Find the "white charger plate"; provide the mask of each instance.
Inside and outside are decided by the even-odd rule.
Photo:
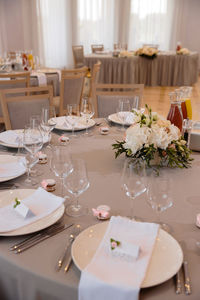
[[[65,208],[63,204],[62,205],[49,215],[35,222],[18,229],[14,230],[4,233],[0,233],[0,236],[16,236],[28,234],[33,233],[46,228],[50,226],[55,223],[63,216]],[[12,203],[16,197],[22,199],[27,197],[36,191],[33,189],[15,189],[17,190],[4,191],[0,193],[0,208],[8,205]]]
[[[6,155],[0,155],[0,164],[7,163],[13,163],[18,161],[19,157],[20,156]],[[26,172],[26,168],[24,166],[24,170],[23,168],[22,171],[18,173],[18,175],[6,177],[0,177],[0,182],[3,182],[8,181],[12,179],[16,178],[22,175]]]
[[[57,122],[57,125],[56,123],[55,129],[67,131],[72,131],[71,127],[70,129],[70,125],[69,123],[69,127],[67,127],[61,124],[65,122],[66,122],[65,119],[65,117],[63,116],[59,117],[56,118]],[[93,119],[89,119],[88,124],[88,128],[90,128],[94,126],[95,125],[95,121]],[[82,125],[79,127],[75,127],[74,131],[79,131],[84,130],[86,129],[86,125]]]
[[[18,148],[18,147],[18,145],[10,143],[7,143],[1,140],[2,135],[5,135],[6,133],[6,131],[2,132],[0,134],[0,145],[10,148]],[[22,134],[24,130],[22,129],[19,129],[15,130],[11,130],[17,133]],[[47,143],[48,142],[48,138],[47,134],[44,138],[44,143]],[[19,148],[23,148],[23,146],[20,146]]]
[[[108,120],[113,122],[114,123],[121,125],[123,125],[123,123],[122,122],[118,116],[117,113],[113,113],[115,114],[112,114],[108,116]],[[124,124],[125,126],[129,126],[133,124],[133,122],[127,122]],[[126,112],[129,113],[131,114],[131,112]],[[134,115],[132,112],[133,116],[134,116]]]
[[[177,273],[181,266],[183,261],[183,253],[181,248],[177,241],[169,234],[160,228],[158,235],[150,262],[147,271],[146,275],[141,287],[145,288],[154,286],[164,282],[169,279]],[[106,223],[97,224],[88,228],[79,234],[72,245],[72,249],[71,251],[73,260],[75,264],[81,271],[89,264],[95,253],[104,235],[108,225],[108,222],[104,222]]]

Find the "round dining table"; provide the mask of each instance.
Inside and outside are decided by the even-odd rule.
[[[57,271],[56,266],[59,258],[66,246],[71,229],[67,229],[19,254],[12,253],[9,249],[12,245],[23,240],[27,236],[0,236],[0,300],[78,300],[78,287],[81,273],[73,261],[67,273],[62,269]],[[120,185],[120,179],[124,161],[124,155],[116,159],[111,145],[117,140],[122,140],[124,135],[118,125],[108,124],[105,119],[100,119],[101,125],[109,126],[109,133],[105,135],[100,134],[99,126],[96,125],[89,130],[91,136],[85,136],[83,131],[79,131],[76,138],[70,138],[71,133],[60,130],[54,130],[51,143],[55,145],[60,143],[59,138],[63,134],[69,136],[69,143],[63,146],[71,153],[72,157],[81,158],[86,162],[90,186],[79,198],[80,203],[87,207],[87,214],[80,217],[70,217],[64,214],[60,222],[78,225],[83,230],[95,224],[106,222],[97,219],[92,213],[92,209],[102,204],[107,205],[111,208],[111,215],[129,216],[131,201],[125,194]],[[180,295],[175,294],[175,280],[169,276],[169,280],[148,288],[141,288],[139,299],[157,300],[182,299],[198,300],[200,293],[200,280],[199,276],[200,262],[200,248],[196,245],[200,238],[200,230],[195,224],[197,215],[200,211],[199,181],[200,167],[200,157],[199,153],[193,153],[192,167],[185,169],[167,169],[166,171],[173,180],[171,193],[173,197],[173,206],[160,214],[160,218],[170,226],[171,230],[170,234],[179,242],[184,242],[184,257],[187,258],[192,287],[192,294],[188,297],[184,292],[184,286]],[[145,222],[154,222],[158,220],[156,212],[149,206],[146,192],[135,199],[133,205],[135,215]],[[48,156],[48,164],[39,164],[35,167],[41,175],[37,177],[39,184],[29,187],[35,189],[40,186],[41,180],[51,178],[56,179],[56,186],[55,195],[60,195],[60,179],[54,175],[50,168],[49,159],[51,149],[45,146],[43,150]],[[26,174],[10,181],[18,189],[26,189],[25,181]],[[6,154],[15,155],[17,150],[0,145],[0,154]],[[65,189],[66,200],[65,206],[74,201]],[[0,193],[4,193],[3,183],[0,183]]]

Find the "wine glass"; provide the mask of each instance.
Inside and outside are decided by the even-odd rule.
[[[42,130],[44,130],[48,136],[48,143],[51,139],[51,132],[55,127],[57,122],[56,119],[56,114],[55,107],[53,106],[48,107],[50,108],[42,108],[41,122],[41,126]]]
[[[168,232],[170,231],[170,229],[169,225],[161,222],[160,219],[160,213],[164,211],[173,205],[173,201],[171,193],[172,179],[167,172],[166,168],[161,168],[159,172],[152,169],[148,170],[147,179],[147,200],[151,207],[156,211],[158,218],[158,222],[155,222],[160,224],[161,228]]]
[[[124,163],[124,165],[121,178],[121,185],[126,194],[131,200],[131,219],[139,220],[138,219],[138,218],[134,216],[133,211],[133,203],[135,199],[146,191],[146,175],[145,164],[143,160],[136,160],[126,159]]]
[[[78,136],[74,133],[74,129],[77,123],[79,114],[79,105],[75,104],[68,104],[67,107],[67,112],[66,121],[71,125],[72,129],[72,133],[71,137],[76,137]]]
[[[56,146],[52,148],[51,165],[51,169],[57,177],[60,177],[61,181],[61,196],[64,197],[64,179],[71,171],[72,173],[73,168],[70,154],[67,148],[62,146]]]
[[[81,194],[88,189],[90,184],[88,178],[86,166],[84,161],[80,159],[74,159],[72,163],[73,165],[73,169],[71,173],[66,177],[65,178],[64,182],[65,186],[70,193],[76,198],[76,203],[71,205],[67,206],[66,210],[66,214],[73,217],[77,217],[86,214],[87,209],[79,204],[78,199],[79,195]]]
[[[27,126],[26,126],[24,130],[23,143],[24,147],[27,151],[28,152],[27,157],[27,178],[25,182],[27,183],[31,183],[30,172],[31,168],[37,163],[38,159],[36,155],[41,149],[43,145],[43,139],[40,131],[37,127],[33,128],[29,125]]]
[[[121,131],[125,131],[125,125],[127,116],[127,112],[130,112],[130,103],[128,99],[119,99],[118,104],[117,111],[117,115],[119,119],[122,123]]]
[[[85,135],[89,135],[88,131],[88,127],[89,119],[91,119],[94,115],[95,111],[94,113],[94,107],[92,101],[92,100],[93,99],[89,98],[86,97],[82,99],[81,106],[80,114],[86,119],[86,130]]]

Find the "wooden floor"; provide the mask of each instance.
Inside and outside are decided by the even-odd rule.
[[[175,91],[174,90],[179,87],[145,87],[144,90],[143,100],[142,107],[146,104],[148,104],[152,109],[154,111],[166,117],[167,117],[168,112],[170,107],[169,92]],[[193,116],[192,120],[200,120],[200,75],[198,81],[193,87],[192,98],[191,97],[192,104]]]

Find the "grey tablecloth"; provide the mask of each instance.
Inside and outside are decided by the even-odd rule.
[[[47,73],[46,75],[47,79],[47,83],[48,85],[52,85],[53,87],[53,96],[59,96],[60,94],[60,86],[59,77],[58,73],[54,72],[56,73]],[[34,76],[31,76],[30,81],[30,85],[33,86],[38,86],[38,78]]]
[[[110,55],[99,55],[95,54],[89,55],[85,57],[85,64],[92,69],[92,67],[99,59],[102,63],[99,78],[99,82],[104,83],[139,83],[144,84],[147,86],[172,86],[191,85],[197,82],[198,74],[198,59],[199,55],[195,52],[188,55],[177,55],[173,52],[167,53],[162,54],[158,54],[157,58],[153,59],[149,59],[142,57],[135,56],[126,58],[125,57],[117,58],[113,57]]]
[[[77,299],[77,290],[80,277],[80,272],[73,263],[67,275],[62,271],[56,272],[55,267],[56,261],[63,250],[70,232],[69,230],[57,235],[43,242],[19,255],[15,255],[8,250],[13,243],[20,241],[23,237],[0,237],[0,300],[73,300]],[[178,240],[185,240],[187,248],[187,255],[192,282],[193,292],[189,297],[183,294],[178,297],[175,293],[173,278],[160,285],[150,288],[141,290],[140,299],[156,300],[183,299],[198,300],[200,293],[200,280],[199,276],[200,260],[200,249],[197,248],[195,242],[200,239],[199,230],[195,225],[196,214],[200,212],[199,189],[200,155],[196,153],[192,168],[183,170],[176,169],[172,170],[168,170],[169,175],[174,179],[174,183],[172,191],[174,206],[161,214],[161,219],[169,224],[172,228],[172,235]],[[80,196],[80,202],[89,207],[89,212],[91,212],[91,208],[101,204],[106,204],[111,207],[113,216],[119,214],[123,216],[129,215],[130,207],[130,202],[121,189],[120,184],[120,174],[122,169],[124,158],[120,157],[119,159],[115,160],[111,145],[116,139],[121,139],[122,135],[112,127],[109,135],[105,136],[100,135],[97,127],[95,127],[93,136],[86,138],[81,134],[79,138],[70,141],[70,149],[74,156],[82,158],[86,161],[89,174],[90,184],[89,189]],[[146,221],[151,221],[156,220],[156,213],[148,206],[145,193],[136,199],[134,205],[136,215]],[[64,216],[65,221],[79,223],[84,228],[95,223],[100,222],[89,213],[89,215],[77,218],[72,218]],[[37,166],[45,173],[38,179],[49,178],[55,177],[50,171],[48,165]],[[13,181],[24,187],[25,175]],[[55,144],[58,138],[58,135],[54,134],[53,139]],[[60,192],[57,184],[56,195]],[[2,154],[5,153],[1,147]]]

